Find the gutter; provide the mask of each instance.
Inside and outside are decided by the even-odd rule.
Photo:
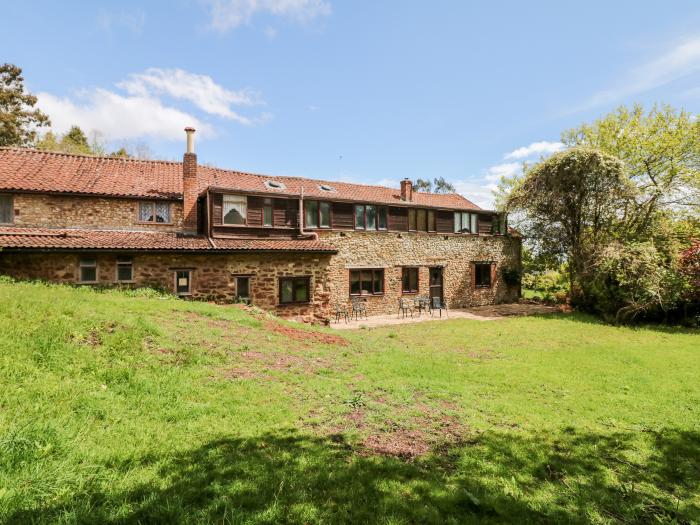
[[[302,185],[299,198],[299,215],[298,219],[299,227],[299,233],[301,237],[310,237],[317,242],[319,240],[319,236],[317,232],[304,232],[304,209],[303,205],[304,199],[304,190]]]

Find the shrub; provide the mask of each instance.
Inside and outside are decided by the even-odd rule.
[[[664,315],[678,304],[683,288],[683,280],[680,273],[669,267],[651,242],[629,244],[613,243],[603,249],[597,258],[593,271],[589,278],[582,281],[584,296],[584,304],[590,307],[609,320],[613,320],[617,323],[627,323],[639,318],[651,319]]]
[[[504,282],[509,286],[516,286],[520,285],[521,281],[521,273],[519,269],[512,267],[506,267],[501,270],[502,277]]]

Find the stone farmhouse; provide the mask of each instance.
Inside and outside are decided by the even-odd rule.
[[[506,284],[502,270],[520,267],[521,240],[505,223],[505,219],[456,194],[438,194],[415,191],[410,180],[401,180],[399,190],[385,187],[246,173],[198,165],[194,147],[194,130],[187,127],[187,149],[182,162],[173,162],[76,155],[17,148],[0,148],[0,273],[23,279],[37,279],[91,286],[156,287],[184,297],[225,302],[246,301],[279,315],[309,321],[328,321],[336,304],[348,304],[353,296],[365,299],[369,314],[396,313],[400,298],[420,296],[440,297],[452,308],[515,301],[519,287]]]

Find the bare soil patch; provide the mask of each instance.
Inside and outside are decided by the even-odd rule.
[[[320,344],[325,344],[341,346],[346,346],[349,344],[347,340],[340,336],[333,334],[329,334],[299,329],[292,327],[271,322],[269,322],[265,325],[265,329],[292,339],[306,343],[307,345]]]

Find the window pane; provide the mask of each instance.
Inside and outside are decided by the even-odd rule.
[[[165,203],[159,202],[155,204],[155,212],[156,222],[161,223],[170,223],[170,203]]]
[[[370,270],[362,270],[361,273],[361,294],[372,294],[373,292],[372,278],[373,272]]]
[[[459,212],[454,212],[454,232],[458,234],[461,230],[461,213]]]
[[[387,228],[387,208],[385,207],[379,207],[378,210],[378,229],[382,230],[386,230]]]
[[[469,217],[470,213],[464,212],[462,214],[462,231],[466,233],[470,233],[469,224]]]
[[[176,271],[176,293],[181,294],[190,292],[190,272],[187,270],[183,270],[181,271]]]
[[[150,202],[139,202],[139,220],[142,222],[154,222],[154,203]]]
[[[93,266],[80,267],[80,281],[85,282],[94,282],[97,280],[96,273],[97,269]]]
[[[246,225],[247,207],[247,199],[245,196],[233,195],[223,195],[223,224],[240,225]]]
[[[293,302],[293,280],[289,279],[280,279],[280,286],[281,302],[286,303]]]
[[[428,231],[436,231],[436,223],[435,212],[429,209],[428,214]]]
[[[294,279],[294,290],[295,288],[294,297],[295,302],[308,302],[309,293],[308,292],[308,285],[309,283],[307,279],[303,278],[304,279]]]
[[[119,264],[117,268],[117,279],[120,281],[131,281],[133,276],[132,268],[132,264]]]
[[[409,209],[408,212],[408,218],[409,230],[414,231],[417,229],[416,226],[416,210],[414,209]]]
[[[478,215],[476,214],[471,214],[471,220],[470,229],[471,233],[478,233]]]
[[[0,195],[0,223],[9,223],[13,222],[13,200],[11,195]]]
[[[330,215],[331,206],[329,202],[320,202],[320,227],[325,228],[330,228],[331,224],[331,220]]]
[[[476,271],[475,280],[476,286],[481,287],[491,287],[491,264],[475,264],[475,273]]]
[[[366,228],[369,230],[376,230],[376,207],[372,205],[368,205],[366,208]]]
[[[421,210],[417,210],[417,230],[420,231],[427,231],[427,215],[426,210],[422,209]]]
[[[384,271],[382,270],[374,270],[373,275],[374,273],[374,289],[373,293],[378,294],[382,294],[383,290],[384,278],[383,279]]]
[[[417,292],[418,268],[404,268],[402,275],[402,291],[405,293],[413,293]]]
[[[360,280],[360,271],[350,271],[350,293],[354,295],[358,295],[361,293]]]
[[[305,226],[311,228],[318,228],[318,201],[305,201]]]
[[[273,209],[271,203],[270,205],[266,204],[263,208],[263,226],[273,226]]]
[[[245,299],[249,298],[249,277],[238,277],[236,280],[236,297],[238,298]]]
[[[355,229],[364,229],[365,225],[364,221],[364,217],[365,207],[362,205],[355,205]]]

